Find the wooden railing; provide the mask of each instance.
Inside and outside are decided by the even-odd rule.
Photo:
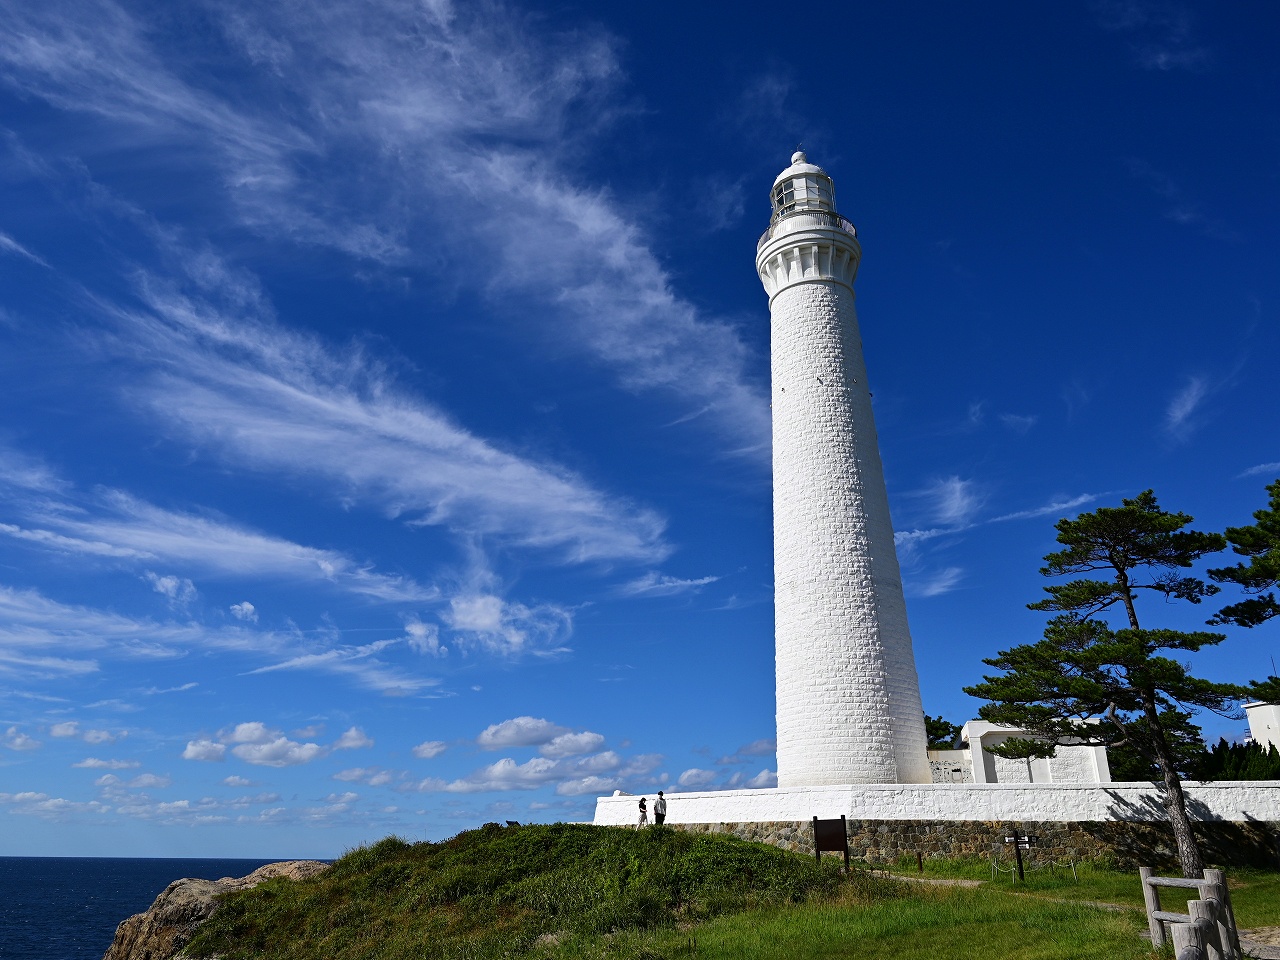
[[[1167,943],[1164,926],[1168,923],[1176,960],[1242,960],[1243,956],[1225,876],[1221,870],[1205,869],[1203,879],[1171,878],[1154,876],[1151,867],[1140,867],[1139,871],[1153,945],[1157,950]],[[1185,914],[1161,910],[1159,887],[1196,889],[1200,899],[1188,901],[1189,913]]]

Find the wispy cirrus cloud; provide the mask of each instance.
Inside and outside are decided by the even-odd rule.
[[[1130,37],[1130,47],[1136,63],[1146,69],[1165,71],[1204,68],[1212,62],[1212,50],[1198,41],[1195,31],[1195,18],[1191,7],[1177,0],[1095,0],[1093,6],[1103,29]]]
[[[242,53],[255,95],[230,101],[214,78],[201,76],[189,61],[170,63],[151,40],[156,26],[107,1],[57,5],[6,4],[8,38],[0,47],[9,83],[62,109],[105,118],[116,129],[136,128],[175,150],[204,146],[230,210],[252,229],[299,242],[333,247],[365,261],[421,269],[447,264],[437,280],[449,287],[458,282],[452,259],[482,249],[494,268],[475,272],[480,290],[541,305],[515,314],[559,352],[566,342],[613,374],[626,391],[658,391],[706,413],[730,445],[767,460],[769,413],[757,361],[732,325],[702,311],[680,295],[649,245],[643,224],[601,186],[582,183],[570,157],[621,109],[615,94],[619,72],[611,38],[590,29],[554,34],[532,30],[519,10],[497,5],[404,5],[393,0],[340,2],[285,10],[228,1],[209,10],[212,19]],[[435,236],[480,240],[481,244],[432,244]],[[364,172],[358,183],[345,174],[355,165]]]
[[[703,587],[722,579],[716,575],[699,578],[680,578],[654,571],[649,571],[640,577],[622,584],[617,588],[617,592],[624,596],[640,597],[647,596],[671,596],[698,591]]]
[[[101,558],[180,562],[224,576],[269,577],[297,581],[327,581],[346,591],[392,602],[423,602],[437,599],[438,591],[405,577],[381,573],[337,551],[312,548],[253,530],[212,512],[200,514],[161,508],[119,490],[99,489],[87,495],[79,493],[47,469],[37,469],[31,459],[0,446],[0,488],[7,487],[7,505],[24,524],[0,523],[0,534],[52,551]],[[188,578],[146,570],[142,574],[158,593],[181,605],[195,599],[196,588]],[[252,605],[240,609],[253,613]]]
[[[47,268],[49,264],[43,259],[29,250],[6,233],[0,231],[0,253],[6,253],[24,258]]]
[[[1163,427],[1166,434],[1177,440],[1186,440],[1198,425],[1197,415],[1211,391],[1208,382],[1202,377],[1190,376],[1184,385],[1170,400],[1166,408]]]
[[[1247,477],[1272,474],[1280,476],[1280,461],[1260,464],[1248,468],[1237,475],[1237,479],[1242,479]]]

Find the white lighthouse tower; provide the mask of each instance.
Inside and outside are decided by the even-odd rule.
[[[799,151],[773,184],[771,225],[759,242],[756,265],[770,302],[772,387],[778,780],[780,788],[869,783],[927,783],[931,781],[919,688],[855,308],[854,282],[861,253],[853,224],[836,213],[832,180]]]

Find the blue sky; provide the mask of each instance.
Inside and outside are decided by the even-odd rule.
[[[752,264],[772,181],[799,142],[830,174],[864,245],[858,304],[927,711],[963,722],[978,706],[960,692],[996,650],[1040,636],[1038,569],[1058,519],[1150,488],[1207,530],[1246,522],[1280,472],[1277,229],[1280,218],[1280,12],[1272,3],[844,4],[805,14],[739,4],[450,4],[447,0],[131,3],[2,0],[0,83],[0,853],[13,854],[328,856],[388,833],[436,839],[488,820],[589,819],[597,793],[768,785],[774,771],[767,305]],[[1214,679],[1242,681],[1268,673],[1280,627],[1231,633],[1197,662]],[[1213,611],[1150,607],[1150,622],[1192,626]],[[1207,717],[1206,733],[1237,735],[1243,724]]]

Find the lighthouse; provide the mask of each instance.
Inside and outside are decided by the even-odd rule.
[[[930,783],[920,694],[856,312],[854,283],[862,253],[854,225],[837,212],[832,178],[798,151],[772,186],[770,226],[758,243],[756,266],[770,305],[774,508],[774,558],[778,781],[781,788],[866,783]]]

